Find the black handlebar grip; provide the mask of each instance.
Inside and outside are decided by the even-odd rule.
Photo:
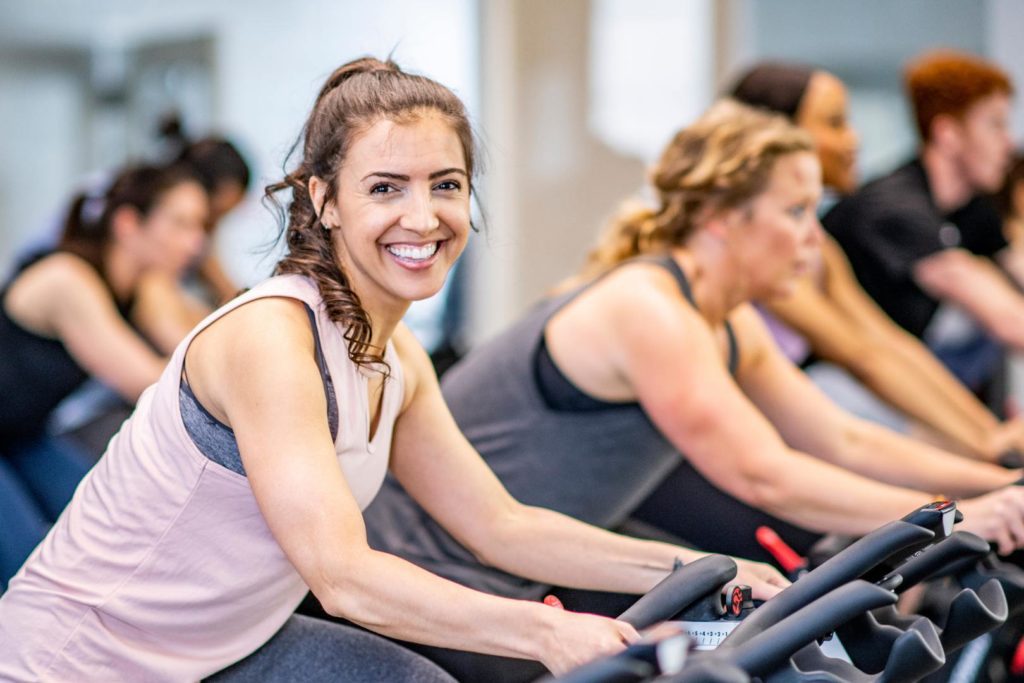
[[[737,575],[737,566],[731,558],[721,555],[710,555],[701,558],[674,571],[643,596],[632,606],[620,615],[619,619],[627,622],[639,629],[645,628],[672,618],[691,604],[710,594],[717,595],[725,584],[732,580]]]
[[[963,589],[952,601],[946,621],[946,625],[941,634],[942,645],[947,654],[956,651],[972,640],[1002,625],[1008,617],[1008,607],[1005,595],[997,579],[991,579],[976,591],[972,589]]]
[[[976,562],[991,551],[987,541],[971,533],[959,531],[914,555],[893,571],[904,579],[896,589],[899,594],[913,586],[937,575],[944,576],[949,575]]]
[[[563,683],[639,683],[650,680],[656,673],[654,667],[646,662],[623,657],[610,657],[586,664],[560,677],[548,676],[540,679],[535,683],[552,683],[556,681]]]
[[[708,661],[689,665],[677,675],[664,679],[666,683],[749,683],[750,679],[749,675],[736,666],[718,661]]]
[[[991,579],[997,579],[1003,589],[1008,606],[1009,618],[1014,619],[1024,615],[1024,571],[1018,566],[1001,561],[993,555],[989,555],[976,564],[976,566],[959,574],[958,579],[961,585],[978,591],[986,583]]]
[[[734,637],[739,628],[727,637],[714,653],[736,664],[753,676],[767,675],[785,663],[797,650],[832,632],[840,625],[868,610],[895,603],[897,597],[891,592],[869,583],[858,580],[846,584],[793,612],[771,627],[746,640],[735,642]]]
[[[742,642],[815,600],[874,569],[894,555],[901,553],[912,547],[918,547],[934,538],[934,533],[922,527],[899,520],[887,524],[861,538],[814,570],[810,572],[757,609],[737,626],[730,636],[735,642]]]

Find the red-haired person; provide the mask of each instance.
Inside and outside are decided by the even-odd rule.
[[[843,248],[864,288],[893,320],[926,343],[961,380],[976,390],[990,380],[998,369],[1001,348],[1024,349],[1024,298],[1006,273],[1023,273],[1003,234],[998,213],[983,196],[1000,188],[1011,158],[1012,146],[1009,130],[1010,97],[1014,89],[1007,75],[993,64],[972,55],[943,50],[919,57],[906,68],[905,81],[921,142],[917,158],[888,175],[870,183],[835,206],[823,219],[823,225]]]

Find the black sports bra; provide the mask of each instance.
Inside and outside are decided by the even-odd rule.
[[[553,410],[572,412],[580,412],[602,410],[628,406],[635,406],[637,402],[612,402],[600,400],[585,393],[572,383],[557,366],[551,356],[543,334],[536,350],[534,366],[534,374],[538,389],[548,407]],[[696,306],[691,286],[685,274],[676,261],[670,256],[650,260],[666,268],[675,278],[683,295],[691,305]],[[724,325],[728,341],[728,369],[731,375],[735,375],[739,361],[739,348],[733,328],[727,319]]]

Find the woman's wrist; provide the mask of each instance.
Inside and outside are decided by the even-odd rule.
[[[549,660],[549,654],[558,641],[559,623],[564,614],[564,609],[543,603],[523,602],[530,612],[529,617],[523,622],[525,626],[523,656],[536,661],[545,662]]]

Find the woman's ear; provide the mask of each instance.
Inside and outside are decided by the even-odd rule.
[[[713,209],[709,207],[705,207],[703,216],[698,216],[694,223],[700,226],[700,230],[719,239],[725,239],[730,228],[739,222],[741,215],[740,209],[734,208],[725,209],[721,208]]]
[[[317,176],[311,176],[308,182],[308,191],[315,211],[319,216],[321,224],[328,228],[332,228],[338,225],[334,203],[332,202],[325,206],[325,199],[327,195],[328,183]]]
[[[111,217],[111,236],[115,239],[121,240],[128,239],[137,234],[141,229],[142,217],[139,211],[134,207],[127,205],[123,205],[115,209]]]

